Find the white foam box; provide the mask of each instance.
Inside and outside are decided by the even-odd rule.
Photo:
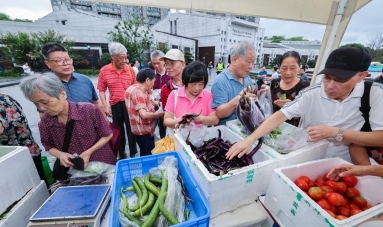
[[[277,218],[273,216],[267,208],[264,203],[265,197],[266,196],[260,196],[257,201],[257,202],[259,205],[262,212],[266,215],[266,219],[261,225],[261,227],[273,227],[275,226],[284,227]]]
[[[175,138],[176,150],[180,153],[200,187],[203,193],[206,197],[209,203],[211,211],[211,218],[213,218],[224,212],[231,211],[243,205],[252,203],[261,195],[265,193],[273,170],[276,166],[275,160],[268,156],[262,149],[258,150],[253,157],[254,164],[243,168],[231,171],[229,173],[222,176],[216,176],[208,172],[208,171],[202,163],[196,157],[189,146],[176,131]],[[233,143],[243,140],[226,126],[208,127],[208,133],[204,140],[206,141],[212,138],[218,137],[218,129],[221,130],[223,140],[229,140]]]
[[[0,183],[0,215],[12,204],[17,201],[21,198],[31,189],[36,186],[40,183],[40,179],[32,158],[29,151],[27,147],[7,146],[0,146],[0,168],[1,172]]]
[[[281,154],[271,147],[265,144],[262,145],[263,148],[266,154],[273,158],[277,159],[278,167],[282,167],[301,163],[315,160],[324,159],[326,151],[329,144],[328,140],[322,140],[312,143],[308,143],[308,145],[287,154]],[[226,124],[232,131],[243,138],[247,138],[247,135],[241,132],[242,126],[237,118],[236,120],[228,121]],[[283,135],[288,134],[296,128],[296,127],[287,123],[283,123],[277,127],[281,131]]]
[[[305,193],[295,185],[294,181],[301,175],[305,175],[314,180],[318,177],[328,173],[332,167],[349,163],[339,158],[326,159],[275,169],[270,182],[265,198],[265,204],[267,208],[284,226],[295,227],[318,227],[322,226],[345,227],[356,226],[362,222],[371,218],[383,215],[383,203],[383,195],[379,189],[383,188],[383,179],[379,177],[369,176],[358,177],[359,183],[354,187],[359,190],[361,194],[373,207],[358,214],[341,221],[333,218]]]
[[[6,215],[0,222],[0,227],[17,227],[28,226],[29,220],[30,218],[45,201],[49,198],[49,194],[48,190],[44,181],[40,181],[38,185],[34,187],[19,201],[17,203]]]
[[[222,226],[229,227],[239,227],[237,226],[246,227],[262,227],[262,225],[266,220],[266,214],[262,210],[261,205],[254,201],[253,203],[241,206],[233,211],[226,212],[215,217],[210,219],[209,226],[214,227]]]

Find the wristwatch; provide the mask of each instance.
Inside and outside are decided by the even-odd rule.
[[[339,132],[338,133],[334,138],[335,140],[340,142],[341,141],[343,140],[343,135],[344,129],[343,128],[339,128]]]

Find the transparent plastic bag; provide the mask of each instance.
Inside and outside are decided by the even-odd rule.
[[[177,131],[180,136],[181,134],[182,139],[186,140],[189,135],[188,141],[189,140],[191,144],[192,144],[196,147],[199,147],[203,145],[204,141],[205,138],[208,133],[207,130],[207,126],[203,124],[195,124],[194,120],[193,122],[191,122],[189,126],[184,128],[180,128],[175,131]],[[190,131],[190,136],[189,134]]]
[[[308,142],[309,136],[306,130],[302,128],[296,128],[287,134],[278,135],[274,138],[276,139],[271,138],[268,134],[264,136],[264,142],[268,145],[277,150],[278,152],[286,154],[299,149],[308,145],[310,143]]]
[[[265,118],[267,118],[273,114],[273,108],[272,101],[271,92],[268,86],[266,90],[266,91],[261,93],[260,98],[259,96],[258,102],[261,108],[262,109],[265,116]]]
[[[126,218],[120,210],[122,211],[123,209],[123,202],[122,197],[120,201],[119,212],[119,220],[122,227],[139,227],[139,225],[134,222],[131,221]],[[128,200],[128,205],[129,207],[132,206],[130,202],[130,200]],[[137,196],[136,199],[137,201]]]
[[[71,178],[84,177],[94,176],[98,175],[107,174],[111,172],[114,172],[115,166],[103,162],[95,161],[91,161],[93,162],[89,162],[87,167],[83,170],[77,170],[71,167],[68,171],[68,175],[69,173],[71,176]]]
[[[265,119],[264,113],[263,112],[260,108],[259,104],[257,104],[257,102],[252,99],[247,99],[246,104],[241,103],[241,99],[240,99],[237,105],[237,117],[246,131],[246,134],[250,134],[256,130],[259,126]]]

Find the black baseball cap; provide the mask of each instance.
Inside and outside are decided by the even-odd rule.
[[[326,74],[331,75],[344,80],[348,79],[355,75],[357,72],[367,71],[371,63],[371,56],[368,50],[364,48],[358,47],[341,47],[331,52],[325,64],[325,68],[317,74]]]

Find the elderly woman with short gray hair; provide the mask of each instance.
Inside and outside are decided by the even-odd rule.
[[[38,125],[41,137],[41,141],[46,150],[52,155],[60,159],[60,165],[67,167],[73,166],[71,159],[75,158],[75,153],[84,160],[84,168],[88,165],[89,161],[98,161],[114,165],[116,163],[116,159],[108,143],[113,134],[101,112],[98,107],[90,103],[75,103],[67,100],[67,95],[64,86],[58,77],[51,73],[48,73],[25,78],[20,83],[21,89],[27,99],[34,103],[38,109],[45,112]],[[70,121],[74,121],[74,125],[72,135],[69,146],[68,152],[63,152],[64,139],[66,131],[66,126]]]

